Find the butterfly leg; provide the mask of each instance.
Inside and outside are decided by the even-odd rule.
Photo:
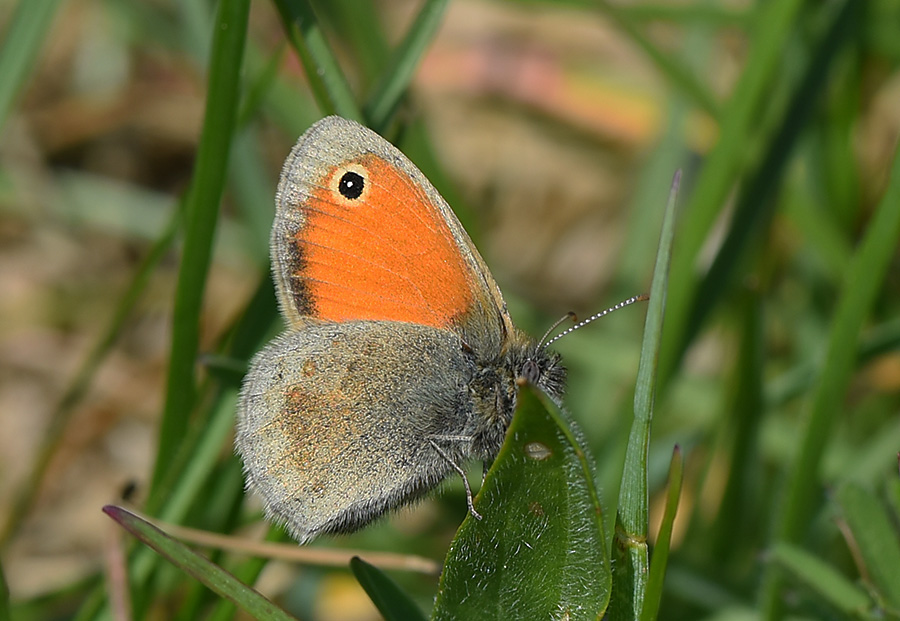
[[[470,486],[465,473],[461,467],[455,462],[438,446],[434,440],[429,440],[430,443],[440,456],[448,462],[451,466],[461,477],[464,484],[469,512],[477,519],[481,520],[482,516],[474,509],[473,497]]]

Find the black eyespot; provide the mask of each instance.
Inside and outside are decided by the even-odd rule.
[[[364,188],[364,180],[362,176],[355,172],[349,171],[344,174],[340,179],[338,188],[341,195],[350,200],[354,200],[360,197]]]

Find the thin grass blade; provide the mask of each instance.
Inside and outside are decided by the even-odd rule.
[[[769,143],[766,154],[745,185],[730,223],[728,232],[713,262],[694,295],[680,348],[682,353],[700,330],[705,320],[737,279],[735,273],[752,240],[762,235],[774,217],[776,204],[775,197],[791,155],[803,132],[822,98],[821,94],[834,70],[834,58],[856,32],[859,3],[847,0],[831,18],[830,26],[822,36],[776,132]]]
[[[240,78],[249,9],[249,0],[223,0],[218,7],[210,66],[206,109],[194,174],[186,202],[186,221],[183,253],[179,271],[173,316],[172,337],[164,413],[161,423],[158,451],[153,476],[151,498],[167,495],[160,485],[186,433],[195,396],[195,367],[199,344],[199,325],[206,279],[211,259],[213,240],[219,213],[219,204],[225,185],[229,154],[235,127],[240,96]]]
[[[895,153],[888,187],[868,225],[865,235],[847,270],[838,305],[835,311],[823,357],[824,363],[809,406],[810,412],[794,467],[790,469],[784,500],[777,519],[776,542],[792,543],[799,540],[821,494],[821,486],[817,476],[823,456],[830,443],[835,423],[856,365],[857,343],[862,326],[882,288],[890,261],[896,250],[897,239],[900,235],[900,148]],[[779,607],[780,580],[775,570],[769,570],[763,590],[765,608],[773,616]]]
[[[169,536],[148,522],[122,508],[114,506],[105,506],[103,511],[139,540],[161,555],[181,570],[195,578],[219,595],[232,601],[256,619],[272,621],[287,621],[295,619],[257,592],[239,581],[234,576]]]
[[[651,560],[649,577],[647,583],[646,595],[640,615],[641,621],[652,621],[657,618],[662,597],[665,576],[672,534],[680,498],[683,480],[684,462],[680,447],[676,445],[670,464],[665,510]]]
[[[660,384],[664,389],[675,370],[683,352],[681,348],[696,287],[696,263],[701,250],[735,183],[749,163],[747,157],[748,145],[754,144],[754,135],[759,131],[756,126],[761,110],[771,97],[773,78],[783,60],[784,51],[795,32],[801,12],[806,3],[802,0],[784,0],[758,5],[755,23],[765,24],[764,36],[754,37],[744,69],[727,105],[720,116],[719,140],[709,153],[680,219],[678,246],[672,257],[671,280],[667,333],[660,354]]]
[[[421,9],[402,42],[396,50],[364,107],[364,115],[370,126],[379,133],[384,131],[388,122],[402,99],[427,48],[435,36],[449,0],[428,0]]]
[[[9,590],[2,564],[0,562],[0,621],[10,621],[11,617]]]
[[[814,591],[824,600],[849,617],[866,617],[865,612],[872,608],[872,602],[864,590],[843,576],[832,566],[799,547],[784,542],[775,545],[769,553],[770,560],[783,568],[796,579]]]
[[[112,349],[134,308],[148,284],[155,269],[171,247],[181,221],[180,207],[172,216],[161,236],[156,240],[140,263],[127,289],[116,306],[115,313],[104,333],[89,353],[54,409],[26,481],[18,490],[8,510],[6,522],[0,535],[0,548],[4,545],[18,529],[33,503],[38,493],[43,487],[42,482],[52,459],[60,445],[76,407],[87,393],[95,374]]]
[[[863,565],[860,569],[864,579],[879,595],[885,607],[893,614],[900,613],[900,532],[892,522],[886,510],[875,496],[861,486],[854,483],[847,483],[839,489],[836,498],[840,506],[855,548]]]
[[[663,222],[651,289],[634,400],[634,416],[627,445],[622,482],[620,488],[613,549],[614,585],[610,613],[614,619],[639,619],[645,596],[646,583],[649,573],[649,561],[647,545],[648,519],[647,459],[656,386],[657,361],[666,304],[668,273],[675,227],[676,202],[682,174],[679,170],[674,178]]]
[[[350,567],[357,579],[386,621],[424,621],[426,617],[411,599],[402,591],[398,585],[379,569],[355,556],[350,563]]]
[[[345,44],[351,49],[354,63],[360,70],[368,85],[380,75],[387,63],[391,51],[383,27],[384,8],[373,0],[317,0],[315,4],[318,15],[331,26],[332,31],[341,33]]]
[[[286,35],[299,57],[303,66],[312,91],[323,114],[335,114],[363,123],[363,118],[352,92],[339,64],[326,39],[310,3],[306,0],[274,0],[282,19]]]
[[[1,132],[15,100],[25,83],[32,74],[34,66],[59,5],[59,0],[22,0],[17,5],[12,18],[7,25],[0,54],[0,132]]]

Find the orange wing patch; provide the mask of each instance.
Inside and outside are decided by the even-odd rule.
[[[299,207],[307,219],[291,241],[296,252],[291,278],[298,280],[292,288],[303,293],[310,315],[337,322],[363,319],[405,321],[445,328],[471,307],[475,285],[471,271],[437,205],[431,204],[425,192],[391,163],[374,155],[366,156],[339,167],[312,188],[307,201]]]

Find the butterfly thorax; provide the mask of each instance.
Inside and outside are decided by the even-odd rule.
[[[560,401],[565,388],[566,370],[560,361],[560,356],[541,347],[530,337],[523,335],[515,339],[509,339],[504,350],[497,355],[479,359],[476,355],[476,371],[469,385],[473,408],[475,430],[472,447],[472,457],[486,461],[492,461],[499,451],[516,408],[518,385],[522,378],[541,389],[556,402]]]

